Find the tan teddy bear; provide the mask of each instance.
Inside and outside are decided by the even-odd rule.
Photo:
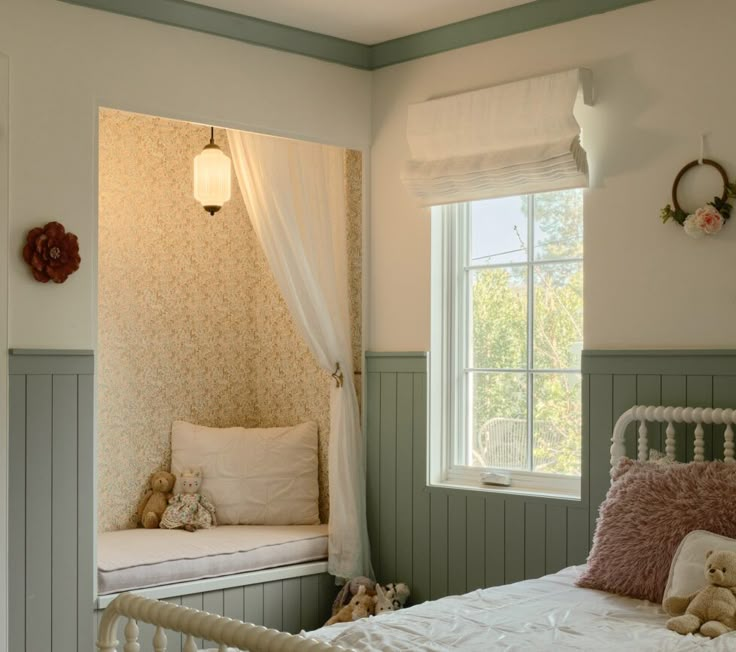
[[[668,628],[682,635],[698,632],[712,638],[736,629],[736,552],[722,551],[709,551],[706,555],[705,577],[709,585],[687,597],[673,596],[665,600],[663,607],[668,614],[675,616],[667,621]]]
[[[374,615],[375,611],[375,596],[368,594],[365,586],[361,584],[357,592],[347,605],[343,607],[325,623],[325,626],[341,622],[348,622]]]
[[[176,479],[174,475],[165,471],[159,471],[152,474],[150,480],[150,487],[145,493],[138,506],[137,513],[137,524],[145,528],[150,529],[158,528],[160,523],[161,518],[168,504]]]

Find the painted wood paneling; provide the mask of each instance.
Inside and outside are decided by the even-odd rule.
[[[78,530],[77,545],[77,620],[79,649],[94,649],[94,614],[89,602],[91,596],[95,596],[96,586],[96,552],[94,526],[95,485],[94,473],[84,471],[95,468],[94,406],[94,376],[90,374],[79,374],[78,379],[77,413],[78,417],[77,452],[79,474],[77,478],[77,526]]]
[[[12,407],[9,414],[9,431],[11,435],[9,443],[9,498],[10,515],[9,520],[13,525],[9,530],[9,599],[8,603],[9,613],[9,650],[25,650],[25,609],[26,577],[20,569],[26,569],[26,494],[25,490],[26,478],[26,440],[25,436],[26,404],[26,377],[21,375],[11,375],[9,385],[9,403]],[[19,435],[12,433],[23,433],[23,437]]]
[[[454,593],[503,584],[554,572],[566,566],[584,563],[590,549],[598,511],[610,484],[609,463],[612,427],[618,415],[636,403],[694,405],[726,407],[736,405],[736,352],[725,351],[585,351],[583,356],[582,495],[579,501],[515,495],[498,491],[476,491],[427,486],[427,360],[423,353],[366,354],[367,407],[366,412],[369,529],[375,570],[381,582],[404,581],[410,584],[414,603]],[[677,432],[680,459],[692,459],[692,430],[679,426]],[[706,451],[722,457],[722,426],[706,430]],[[636,456],[636,434],[634,424],[628,428],[627,453]],[[657,446],[663,439],[663,429],[651,427],[651,446]]]
[[[93,650],[101,610],[94,609],[96,565],[94,519],[94,363],[91,352],[65,352],[13,351],[10,357],[10,504],[12,525],[10,536],[10,649],[19,652]],[[318,628],[327,620],[336,590],[333,577],[324,573],[165,599],[186,606],[293,632]],[[154,627],[140,622],[142,651],[151,650]],[[168,632],[169,650],[180,651],[183,643],[180,634]]]
[[[244,586],[211,591],[183,596],[166,598],[165,601],[223,616],[283,630],[294,634],[319,628],[329,618],[331,605],[337,591],[333,578],[325,573]],[[140,622],[139,626],[141,651],[146,652],[152,651],[152,641],[155,630],[153,626]],[[184,641],[182,636],[176,632],[166,631],[168,642],[167,652],[181,652]],[[195,639],[195,643],[201,648],[218,648],[214,642]],[[99,623],[103,610],[91,611],[95,624]],[[125,622],[121,621],[118,632],[118,640],[122,639],[122,633]]]
[[[369,354],[366,363],[367,400],[366,419],[368,474],[368,517],[374,566],[381,582],[404,581],[411,586],[413,603],[475,589],[519,580],[558,570],[568,565],[570,556],[580,563],[580,550],[587,552],[589,526],[585,502],[550,500],[494,492],[468,491],[427,486],[427,380],[426,357],[423,353]],[[569,550],[568,543],[570,533],[585,542]],[[576,517],[567,516],[571,507],[577,511]]]
[[[204,594],[192,594],[190,595],[182,596],[181,603],[183,606],[198,610],[203,610]],[[203,640],[194,638],[194,642],[199,650],[203,647]],[[149,642],[144,641],[141,649],[145,650],[148,648]],[[182,642],[184,642],[185,637],[182,635]]]
[[[261,583],[260,585],[253,585],[244,587],[245,621],[260,625],[264,625],[264,587]]]
[[[33,617],[26,617],[26,650],[51,650],[51,629],[52,607],[51,599],[52,545],[52,375],[27,375],[26,382],[26,514],[26,613]]]
[[[467,496],[461,493],[453,492],[448,495],[448,593],[453,594],[461,594],[466,592],[467,558]]]
[[[584,351],[583,356],[583,375],[588,384],[587,408],[589,415],[590,478],[590,524],[592,533],[599,506],[610,484],[608,473],[611,428],[620,413],[634,404],[651,404],[729,407],[736,405],[736,351]],[[677,460],[688,461],[693,457],[694,427],[676,423]],[[722,427],[705,426],[706,459],[722,458]],[[664,438],[664,428],[649,423],[649,448],[660,448]],[[635,423],[627,428],[626,454],[636,458],[637,447]]]
[[[93,438],[94,400],[93,358],[90,352],[11,351],[9,358],[10,388],[10,506],[13,524],[10,541],[10,650],[55,650],[59,652],[94,649],[94,557],[93,542],[94,459]]]
[[[52,640],[69,641],[77,645],[77,574],[78,514],[77,510],[78,446],[78,375],[54,375],[52,381],[52,418],[53,430],[52,453],[52,488],[51,509],[53,541],[51,563]]]
[[[318,604],[318,599],[313,596],[319,596],[319,579],[315,576],[302,577],[300,583],[301,598],[300,603],[301,614],[300,615],[302,627],[307,631],[318,628],[323,622],[320,620],[322,613]]]

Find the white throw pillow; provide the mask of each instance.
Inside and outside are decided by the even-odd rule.
[[[664,600],[671,596],[686,597],[704,587],[707,583],[705,577],[706,553],[711,550],[726,550],[736,552],[736,540],[703,530],[696,530],[691,532],[683,538],[672,560],[667,584],[665,589]]]
[[[201,490],[211,498],[216,506],[218,524],[263,525],[319,525],[318,498],[318,428],[316,423],[308,422],[291,427],[267,428],[213,428],[175,421],[172,427],[172,472],[178,475],[186,467],[201,467],[203,478]]]

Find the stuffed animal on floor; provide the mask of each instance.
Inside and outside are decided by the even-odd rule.
[[[215,507],[208,498],[199,492],[202,481],[201,470],[189,468],[183,471],[178,478],[178,488],[180,493],[176,493],[169,499],[169,503],[161,519],[160,527],[168,529],[182,528],[190,532],[200,529],[207,529],[217,525]]]
[[[137,525],[150,529],[158,528],[163,514],[167,507],[168,502],[175,484],[176,479],[174,475],[165,471],[159,471],[152,474],[149,481],[150,488],[146,491],[137,508],[136,519]]]
[[[332,610],[332,616],[335,616],[341,609],[347,605],[358,592],[361,586],[365,587],[367,595],[375,596],[375,591],[376,581],[364,576],[359,576],[345,583],[337,595],[333,603]]]
[[[663,605],[666,612],[674,617],[667,621],[668,628],[682,635],[698,632],[712,638],[736,629],[736,552],[726,551],[709,551],[706,555],[705,577],[708,583],[705,587],[690,596],[682,597],[673,596],[666,599]]]
[[[403,608],[410,594],[409,587],[403,583],[391,583],[383,587],[380,585],[376,584],[376,596],[375,615],[398,610]]]
[[[357,593],[353,596],[348,604],[342,608],[325,623],[326,626],[341,622],[350,622],[373,615],[375,612],[375,596],[369,595],[365,586],[361,584],[358,588]]]

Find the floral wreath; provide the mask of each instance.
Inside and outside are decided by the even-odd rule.
[[[727,201],[736,197],[736,182],[729,183],[727,173],[721,165],[711,159],[704,159],[690,162],[680,170],[674,182],[672,190],[672,205],[668,204],[661,210],[660,214],[663,224],[672,219],[682,226],[686,234],[693,238],[697,238],[718,233],[730,217],[732,205]],[[723,193],[721,197],[714,197],[713,201],[689,214],[683,210],[678,201],[677,194],[679,184],[684,175],[691,169],[701,165],[706,165],[715,168],[721,175],[723,182]]]

